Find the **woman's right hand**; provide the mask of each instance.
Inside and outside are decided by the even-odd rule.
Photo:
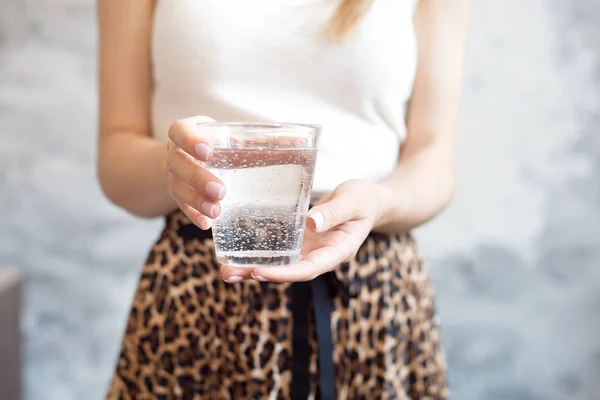
[[[178,206],[195,225],[204,230],[211,228],[212,219],[217,217],[221,210],[219,202],[224,198],[226,191],[223,182],[221,181],[202,166],[200,162],[207,162],[211,157],[213,151],[208,140],[200,134],[197,125],[198,123],[215,122],[211,118],[203,116],[197,116],[177,121],[170,126],[168,136],[166,164],[168,172],[168,189]]]

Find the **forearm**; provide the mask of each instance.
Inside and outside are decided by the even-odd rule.
[[[167,185],[167,172],[165,160],[166,150],[166,144],[149,137],[129,132],[116,132],[101,136],[98,154],[98,177],[103,190],[107,197],[114,203],[135,215],[148,218],[162,216],[176,209],[176,204],[168,192]]]
[[[401,155],[401,161],[395,170],[384,180],[378,184],[379,211],[373,230],[381,232],[406,232],[428,221],[440,213],[449,203],[454,193],[456,182],[456,162],[454,152],[448,151],[449,147],[438,143],[432,143]]]

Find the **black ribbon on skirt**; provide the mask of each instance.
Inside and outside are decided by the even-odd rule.
[[[309,306],[312,297],[314,312],[314,318],[318,347],[319,392],[317,394],[317,400],[336,400],[336,373],[333,358],[333,346],[331,328],[332,300],[327,275],[322,275],[309,282],[301,282],[292,284],[293,343],[293,353],[292,384],[291,388],[292,400],[306,400],[310,392],[311,386],[309,367],[311,352],[309,341]]]

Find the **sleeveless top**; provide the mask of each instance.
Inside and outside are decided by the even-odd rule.
[[[395,168],[401,143],[406,135],[405,109],[412,90],[417,58],[413,21],[416,0],[375,0],[367,13],[356,27],[339,43],[331,40],[323,33],[338,1],[321,0],[157,0],[152,44],[154,89],[152,109],[152,127],[155,138],[165,139],[170,124],[178,119],[196,115],[207,115],[219,121],[268,122],[290,122],[320,124],[323,128],[319,146],[313,193],[328,192],[346,180],[355,179],[379,180]]]

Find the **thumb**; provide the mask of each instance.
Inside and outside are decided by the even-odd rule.
[[[358,213],[352,200],[338,194],[333,196],[329,200],[314,207],[310,210],[307,216],[307,226],[312,230],[316,232],[323,232],[343,223],[351,220],[357,217]]]

